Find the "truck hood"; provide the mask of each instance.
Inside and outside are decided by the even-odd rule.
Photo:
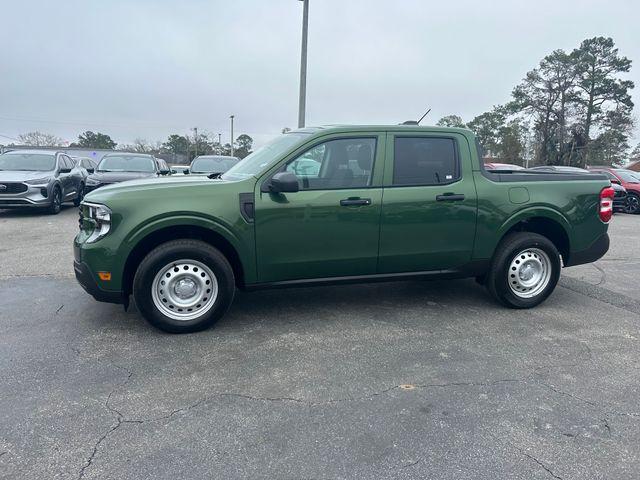
[[[154,196],[159,194],[163,197],[170,197],[173,192],[187,188],[227,184],[234,182],[216,178],[210,180],[207,176],[175,175],[173,176],[147,178],[122,182],[102,187],[87,194],[85,198],[89,201],[94,201],[100,203],[105,202],[112,198],[123,195],[132,194],[144,194],[145,191],[149,192],[153,191]]]
[[[0,171],[0,183],[5,182],[23,182],[27,180],[32,180],[53,177],[54,173],[51,171]]]

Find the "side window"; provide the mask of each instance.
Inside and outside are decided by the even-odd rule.
[[[424,137],[395,137],[394,149],[393,185],[435,185],[451,183],[459,178],[459,162],[454,139],[450,138]]]
[[[60,155],[59,158],[60,169],[69,169],[74,168],[69,164],[72,162],[69,162],[65,155]]]
[[[347,139],[332,140],[316,145],[287,164],[284,170],[294,173],[298,177],[301,190],[316,190],[366,187],[370,185],[375,154],[376,144],[376,138],[351,138]]]

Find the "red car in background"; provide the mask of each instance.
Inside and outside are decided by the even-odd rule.
[[[606,175],[610,179],[612,183],[616,183],[622,185],[627,191],[627,207],[626,212],[636,214],[640,213],[640,178],[636,172],[621,168],[599,167],[590,167],[588,171],[600,173]]]

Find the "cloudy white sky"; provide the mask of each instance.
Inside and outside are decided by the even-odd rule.
[[[302,4],[296,0],[4,0],[1,5],[0,134],[10,137],[38,129],[74,142],[79,132],[89,129],[110,134],[117,142],[128,143],[139,137],[152,141],[164,139],[169,133],[187,133],[192,126],[229,137],[228,115],[236,115],[236,133],[247,132],[260,144],[286,127],[296,127]],[[467,120],[508,99],[512,88],[543,56],[558,48],[571,50],[585,38],[600,35],[613,37],[621,52],[635,62],[629,78],[635,81],[636,117],[640,107],[640,3],[633,0],[497,0],[448,2],[421,0],[310,0],[307,125],[334,123],[394,123],[417,117],[428,107],[433,109],[425,123],[433,123],[444,114],[458,114]],[[0,137],[1,144],[12,140]]]

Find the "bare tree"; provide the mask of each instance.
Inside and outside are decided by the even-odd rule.
[[[64,143],[62,139],[54,135],[37,131],[35,131],[18,135],[18,140],[25,145],[42,147],[43,146],[60,146]]]

